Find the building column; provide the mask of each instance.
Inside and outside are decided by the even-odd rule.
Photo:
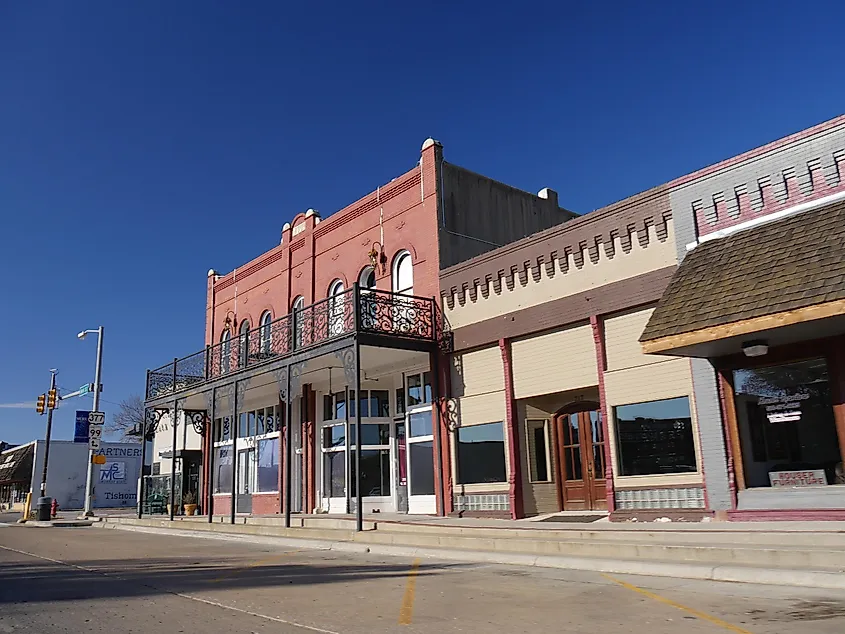
[[[506,418],[505,424],[508,443],[508,464],[509,505],[512,519],[520,519],[524,517],[524,509],[522,485],[522,479],[518,428],[519,422],[514,391],[511,349],[510,340],[500,338],[499,343],[504,375]]]
[[[731,479],[728,461],[728,450],[725,443],[726,433],[723,420],[719,386],[715,369],[709,360],[692,358],[690,361],[695,411],[699,434],[700,458],[703,475],[707,510],[716,511],[727,511],[735,506],[734,495],[731,491]],[[733,405],[725,403],[726,408]],[[733,456],[734,462],[739,457]]]
[[[597,315],[590,315],[590,321],[594,342],[596,357],[596,364],[604,440],[605,478],[606,502],[608,513],[613,513],[615,509],[615,490],[613,476],[613,467],[611,453],[609,427],[609,414],[607,404],[604,375],[607,367],[603,320]]]

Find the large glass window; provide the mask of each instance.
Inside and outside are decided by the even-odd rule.
[[[279,453],[280,449],[279,438],[275,437],[267,440],[258,441],[258,491],[263,492],[267,492],[278,491],[279,483]]]
[[[697,467],[689,402],[688,396],[670,399],[618,406],[614,408],[616,431],[619,476],[652,475],[695,472]]]
[[[429,409],[425,411],[416,412],[409,415],[409,436],[412,437],[431,436],[433,432],[432,427],[432,413]]]
[[[385,497],[391,495],[390,476],[390,449],[362,449],[360,469],[361,477],[362,496]],[[356,484],[354,476],[351,483],[351,495],[356,496]],[[353,465],[355,458],[353,454]]]
[[[214,463],[215,472],[214,485],[214,493],[232,493],[232,487],[233,466],[232,457],[232,449],[230,445],[229,447],[220,447],[215,450]]]
[[[345,453],[341,451],[324,453],[324,486],[325,490],[323,494],[326,497],[333,497],[337,498],[345,496],[345,482],[346,478],[345,469]]]
[[[507,481],[503,424],[500,422],[458,428],[457,435],[457,468],[458,484],[499,483]]]
[[[413,495],[434,495],[435,490],[434,483],[434,465],[433,442],[431,441],[408,443],[407,450],[410,454],[411,481],[410,492]]]
[[[733,374],[736,410],[746,487],[806,487],[842,483],[842,460],[834,418],[827,367],[824,358],[772,366],[736,370]]]
[[[423,372],[425,373],[408,375],[406,379],[408,398],[407,406],[411,407],[432,402],[432,395],[431,376],[430,372]]]

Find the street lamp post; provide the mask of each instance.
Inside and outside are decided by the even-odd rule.
[[[103,327],[101,326],[95,330],[86,330],[79,333],[78,338],[83,341],[87,334],[97,333],[98,337],[95,375],[94,384],[94,394],[93,411],[99,412],[99,407],[101,384],[102,352],[103,334]],[[93,450],[89,448],[86,478],[86,485],[84,507],[84,516],[89,517],[94,515],[92,508],[93,470],[93,459],[94,455]]]

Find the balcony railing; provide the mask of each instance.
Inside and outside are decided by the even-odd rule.
[[[290,355],[357,332],[436,342],[440,339],[443,331],[435,299],[404,295],[373,289],[361,289],[357,286],[275,320],[256,329],[210,346],[196,353],[177,359],[148,373],[145,398],[152,399],[183,391],[197,385],[255,366],[272,362]]]

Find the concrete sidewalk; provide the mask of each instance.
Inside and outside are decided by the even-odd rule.
[[[398,520],[368,516],[363,533],[354,531],[354,520],[341,516],[295,516],[292,528],[284,528],[281,516],[239,517],[234,525],[226,518],[179,518],[171,523],[168,519],[114,517],[101,519],[95,526],[147,532],[159,532],[232,541],[261,542],[280,546],[491,563],[695,579],[837,589],[845,589],[845,522],[630,524],[590,523],[543,523],[518,521],[418,518]]]

